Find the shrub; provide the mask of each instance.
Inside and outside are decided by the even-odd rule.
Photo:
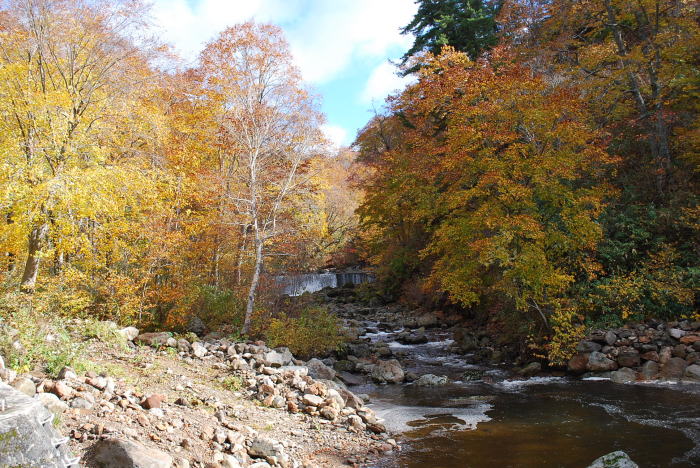
[[[325,308],[311,306],[302,310],[298,318],[294,318],[283,315],[272,319],[269,326],[265,331],[266,340],[271,347],[286,346],[296,355],[303,357],[323,354],[337,349],[345,342],[337,318]]]

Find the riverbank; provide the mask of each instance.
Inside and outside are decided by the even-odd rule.
[[[62,369],[56,379],[37,372],[18,375],[8,369],[1,369],[0,378],[22,392],[40,400],[56,414],[56,423],[61,432],[69,437],[72,454],[82,457],[81,466],[122,467],[125,462],[116,455],[126,453],[136,466],[210,467],[267,466],[296,467],[353,466],[397,447],[362,399],[347,390],[343,384],[324,379],[322,364],[297,360],[285,349],[271,350],[262,343],[244,343],[213,337],[194,342],[165,333],[138,334],[138,330],[128,328],[118,331],[125,336],[124,346],[116,346],[96,341],[90,342],[86,351],[95,370],[80,375],[70,368]]]

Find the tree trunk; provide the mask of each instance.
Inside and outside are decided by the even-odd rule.
[[[255,264],[254,271],[249,290],[245,317],[242,332],[243,335],[247,335],[250,331],[251,321],[255,303],[255,296],[261,272],[263,260],[263,240],[259,238],[256,238],[255,243]]]
[[[22,292],[29,293],[33,293],[35,286],[40,263],[40,251],[42,243],[48,231],[48,224],[45,223],[40,226],[33,229],[29,235],[28,250],[28,254],[21,282],[20,289]]]

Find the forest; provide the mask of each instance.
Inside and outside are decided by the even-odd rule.
[[[354,265],[371,267],[378,279],[369,293],[385,303],[400,301],[418,309],[451,310],[507,333],[552,362],[565,362],[588,328],[648,319],[698,318],[700,254],[699,4],[689,0],[502,0],[425,0],[403,32],[416,38],[396,72],[413,77],[412,85],[392,96],[360,132],[351,148],[335,148],[320,132],[324,120],[315,92],[304,83],[280,27],[252,22],[230,26],[207,44],[195,64],[187,64],[150,30],[147,6],[135,0],[14,0],[4,2],[0,15],[0,245],[3,276],[0,308],[5,319],[93,318],[154,329],[183,330],[194,315],[214,326],[226,325],[246,336],[262,336],[292,320],[280,306],[274,279],[280,274]]]

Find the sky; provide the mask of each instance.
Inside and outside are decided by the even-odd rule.
[[[154,0],[153,17],[162,39],[174,46],[185,60],[194,64],[203,46],[226,27],[249,20],[276,24],[284,30],[296,63],[308,85],[321,97],[322,107],[327,119],[323,132],[337,145],[350,145],[356,134],[373,115],[373,108],[380,108],[388,95],[404,87],[408,79],[397,76],[396,69],[389,61],[399,59],[412,43],[414,38],[400,34],[399,30],[412,19],[417,7],[413,0]]]

